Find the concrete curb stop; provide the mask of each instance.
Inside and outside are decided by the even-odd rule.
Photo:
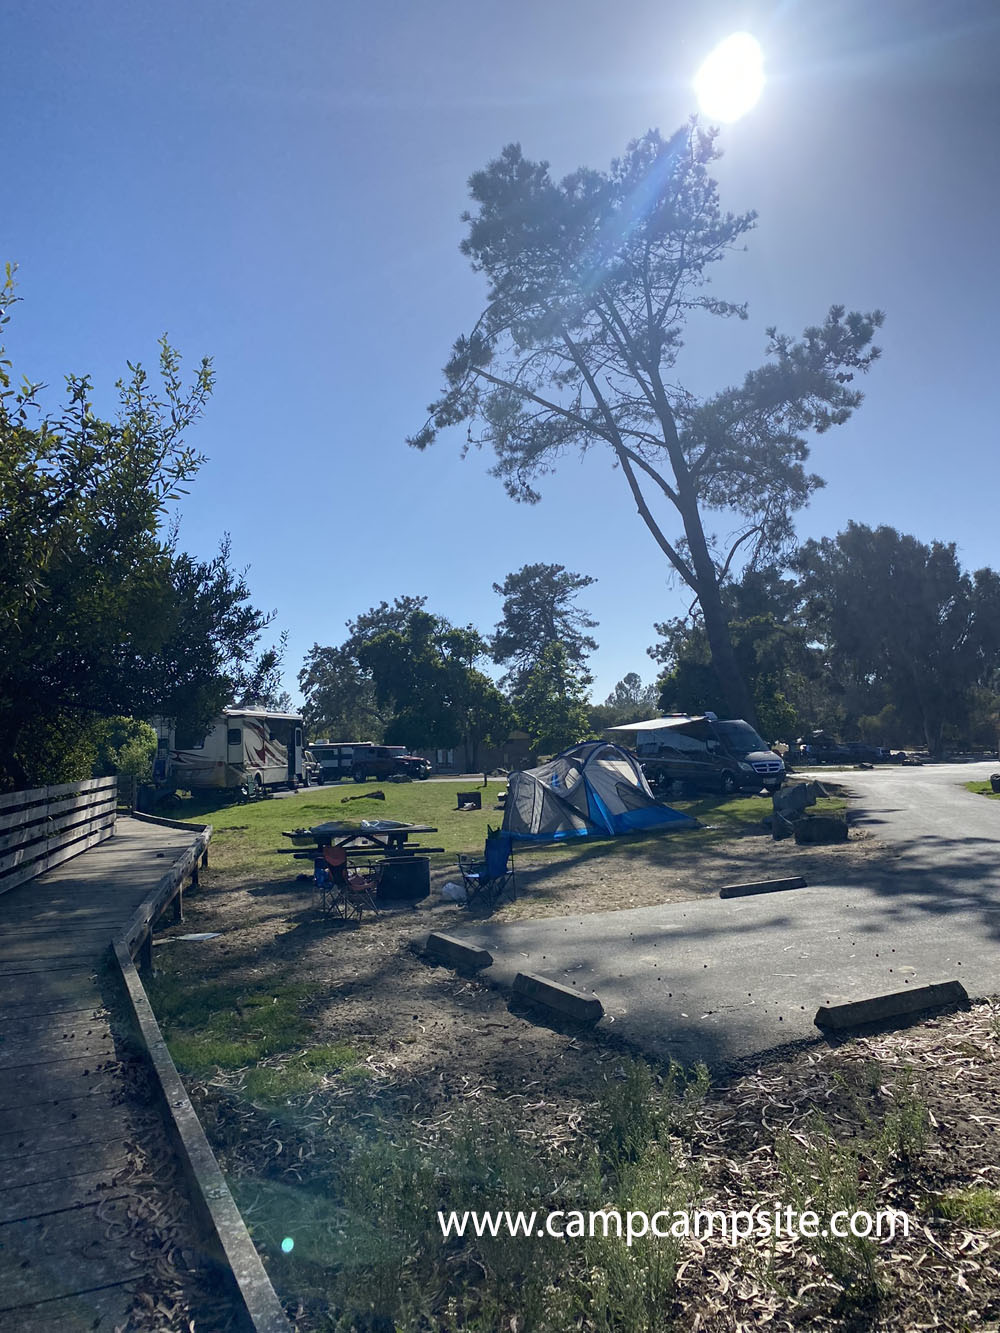
[[[603,1006],[598,997],[583,995],[573,988],[544,977],[518,972],[513,983],[513,995],[538,1006],[551,1009],[577,1021],[595,1023],[600,1020],[604,1013]]]
[[[719,898],[724,899],[761,893],[767,893],[806,887],[806,880],[800,876],[772,880],[752,882],[724,887],[719,891]]]
[[[493,957],[486,949],[440,932],[432,932],[427,937],[424,948],[426,953],[443,961],[451,963],[457,967],[480,970],[493,965]]]
[[[814,1019],[814,1024],[822,1029],[843,1030],[883,1021],[931,1009],[954,1005],[968,1005],[969,997],[963,985],[956,980],[939,983],[935,983],[857,1001],[820,1007]]]

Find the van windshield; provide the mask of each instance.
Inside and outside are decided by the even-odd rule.
[[[768,751],[769,747],[749,723],[741,720],[716,722],[714,725],[715,731],[725,746],[734,756],[739,757],[753,752]]]

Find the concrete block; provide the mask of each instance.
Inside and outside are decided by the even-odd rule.
[[[604,1015],[603,1006],[596,996],[582,994],[573,988],[547,978],[531,974],[518,973],[514,979],[513,988],[514,995],[533,1004],[551,1009],[580,1022],[596,1022]]]
[[[790,821],[798,818],[808,806],[814,804],[816,799],[811,782],[790,784],[781,788],[772,796],[774,812]]]
[[[768,893],[806,887],[806,880],[800,876],[786,878],[764,881],[753,882],[725,887],[720,890],[719,897],[724,899],[763,893]]]
[[[796,825],[775,810],[770,822],[772,837],[773,841],[780,841],[793,836]]]
[[[968,1004],[968,995],[961,983],[954,980],[921,986],[857,1001],[820,1007],[814,1020],[815,1025],[825,1030],[844,1030],[945,1006]]]
[[[802,817],[794,826],[794,839],[798,845],[834,844],[848,841],[848,826],[845,818],[841,816],[811,815]]]
[[[425,952],[437,958],[461,968],[483,969],[492,965],[493,957],[486,949],[454,937],[437,932],[433,932],[428,935],[425,945]]]

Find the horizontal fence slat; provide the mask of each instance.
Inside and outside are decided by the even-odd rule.
[[[0,893],[10,890],[82,852],[111,836],[115,830],[113,824],[109,824],[107,828],[46,857],[42,862],[22,867],[0,881]]]
[[[0,798],[0,885],[0,894],[27,881],[112,835],[115,826],[118,782],[116,777],[106,777],[6,794]]]
[[[115,824],[115,812],[106,812],[96,817],[77,822],[70,827],[43,840],[9,850],[0,855],[0,884],[2,884],[4,874],[17,866],[31,864],[60,849],[71,845],[99,829]]]
[[[60,796],[80,793],[117,785],[117,778],[113,776],[104,778],[90,779],[75,783],[68,783],[4,794],[0,795],[0,812],[19,809],[25,806],[47,801]]]
[[[0,829],[8,829],[27,828],[48,818],[77,809],[84,809],[108,800],[117,799],[116,788],[105,788],[80,794],[69,794],[11,813],[0,815]]]
[[[115,798],[100,794],[101,800],[80,809],[73,809],[58,817],[50,816],[36,824],[4,834],[0,835],[0,862],[2,862],[2,853],[8,849],[26,845],[71,827],[76,823],[115,811],[117,807]]]

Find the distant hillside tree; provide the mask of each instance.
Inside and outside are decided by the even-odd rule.
[[[659,710],[659,690],[655,683],[644,685],[638,673],[628,672],[616,685],[603,704],[590,706],[589,719],[591,731],[598,733],[608,728],[655,717]]]

